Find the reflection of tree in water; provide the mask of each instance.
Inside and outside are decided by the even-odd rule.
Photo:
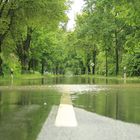
[[[105,83],[108,84],[108,80],[107,77]]]
[[[2,94],[0,90],[0,120],[2,116]]]
[[[115,96],[116,94],[116,119],[119,119],[119,99],[118,92],[116,92]]]
[[[30,93],[23,93],[25,92],[21,93],[20,97],[19,95],[18,105],[30,105],[32,103],[31,98],[31,97]]]
[[[45,83],[45,78],[42,78],[41,80],[41,84],[44,85]]]
[[[0,90],[0,106],[2,103],[2,94]]]
[[[84,108],[86,110],[97,113],[98,114],[113,118],[119,120],[125,121],[127,122],[140,123],[140,103],[139,88],[134,90],[133,88],[131,89],[132,88],[123,89],[119,87],[119,90],[117,86],[117,89],[113,89],[110,91],[101,91],[97,93],[91,92],[86,92],[82,94],[77,93],[77,94],[73,95],[77,97],[73,100],[74,105],[80,108]]]
[[[77,101],[74,101],[75,105],[82,108],[86,109],[86,110],[94,112],[99,114],[102,115],[114,118],[118,119],[117,118],[119,117],[118,98],[118,93],[112,94],[108,94],[108,92],[100,93],[94,93],[90,92],[92,93],[87,93],[80,95],[78,95]]]
[[[88,84],[95,84],[95,79],[93,77],[89,77],[88,80]]]

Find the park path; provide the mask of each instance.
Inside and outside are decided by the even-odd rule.
[[[62,86],[61,89],[63,92],[60,105],[59,106],[53,106],[53,107],[41,130],[37,138],[37,140],[140,140],[140,125],[133,124],[127,123],[109,118],[95,114],[95,113],[88,112],[82,109],[77,108],[73,108],[69,92],[70,88],[69,86]]]

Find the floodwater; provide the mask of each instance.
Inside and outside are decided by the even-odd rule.
[[[77,92],[77,93],[72,94],[72,98],[74,106],[85,109],[86,110],[92,112],[115,119],[133,123],[137,123],[140,124],[140,87],[131,87],[131,85],[125,87],[117,86],[112,86],[105,89],[105,88],[98,90],[99,89],[92,91],[84,91],[81,93]]]
[[[99,79],[79,77],[58,77],[56,78],[37,79],[23,80],[14,80],[11,84],[11,81],[0,81],[0,86],[10,86],[8,87],[17,86],[24,87],[20,90],[15,88],[12,90],[6,90],[0,89],[0,140],[35,140],[37,136],[53,105],[59,105],[60,101],[61,95],[64,91],[63,90],[65,87],[65,91],[70,93],[71,95],[72,102],[75,107],[82,108],[88,111],[92,112],[112,118],[132,123],[140,124],[140,81],[134,81],[113,80]],[[30,90],[26,89],[26,85],[35,86],[45,85],[46,89],[41,90],[41,88],[37,88],[34,90]]]
[[[26,90],[22,91],[17,90],[19,91],[0,91],[0,140],[35,140],[41,128],[49,113],[51,109],[52,105],[59,105],[61,94],[56,91],[52,90],[40,91],[34,91]]]

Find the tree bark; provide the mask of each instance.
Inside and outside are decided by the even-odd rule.
[[[117,46],[116,46],[115,50],[116,58],[116,71],[115,69],[116,77],[118,75],[119,71],[119,54]]]
[[[115,32],[115,60],[116,62],[115,67],[115,71],[116,77],[118,75],[119,71],[119,55],[118,42],[118,37],[117,39],[118,35],[117,37],[117,32]]]
[[[26,73],[28,71],[29,57],[29,52],[31,41],[32,32],[33,32],[32,28],[27,26],[27,33],[25,41],[23,41],[23,44],[21,45],[23,45],[21,50],[22,50],[21,64],[22,66],[22,73]]]
[[[93,54],[93,61],[94,65],[92,71],[93,76],[95,73],[96,64],[95,66],[96,63],[96,56],[97,54],[96,49],[94,49]]]
[[[106,48],[106,54],[105,52],[106,58],[106,65],[105,63],[106,67],[106,78],[108,75],[108,50]]]
[[[44,75],[44,62],[42,62],[42,65],[41,74]]]

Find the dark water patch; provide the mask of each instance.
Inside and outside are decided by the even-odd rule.
[[[40,130],[50,111],[53,105],[58,105],[60,101],[60,98],[61,94],[53,90],[47,90],[45,91],[1,91],[0,94],[0,140],[35,140]]]
[[[81,94],[82,93],[76,93],[71,96],[75,96],[72,98],[74,106],[78,107],[83,108],[86,110],[97,113],[98,114],[110,117],[115,119],[124,121],[129,122],[136,123],[140,124],[140,87],[130,87],[132,86],[123,87],[119,88],[119,86],[115,87],[116,86],[112,87],[112,86],[108,89],[110,90],[104,90],[98,91],[98,93],[94,91],[95,92],[85,92]]]

